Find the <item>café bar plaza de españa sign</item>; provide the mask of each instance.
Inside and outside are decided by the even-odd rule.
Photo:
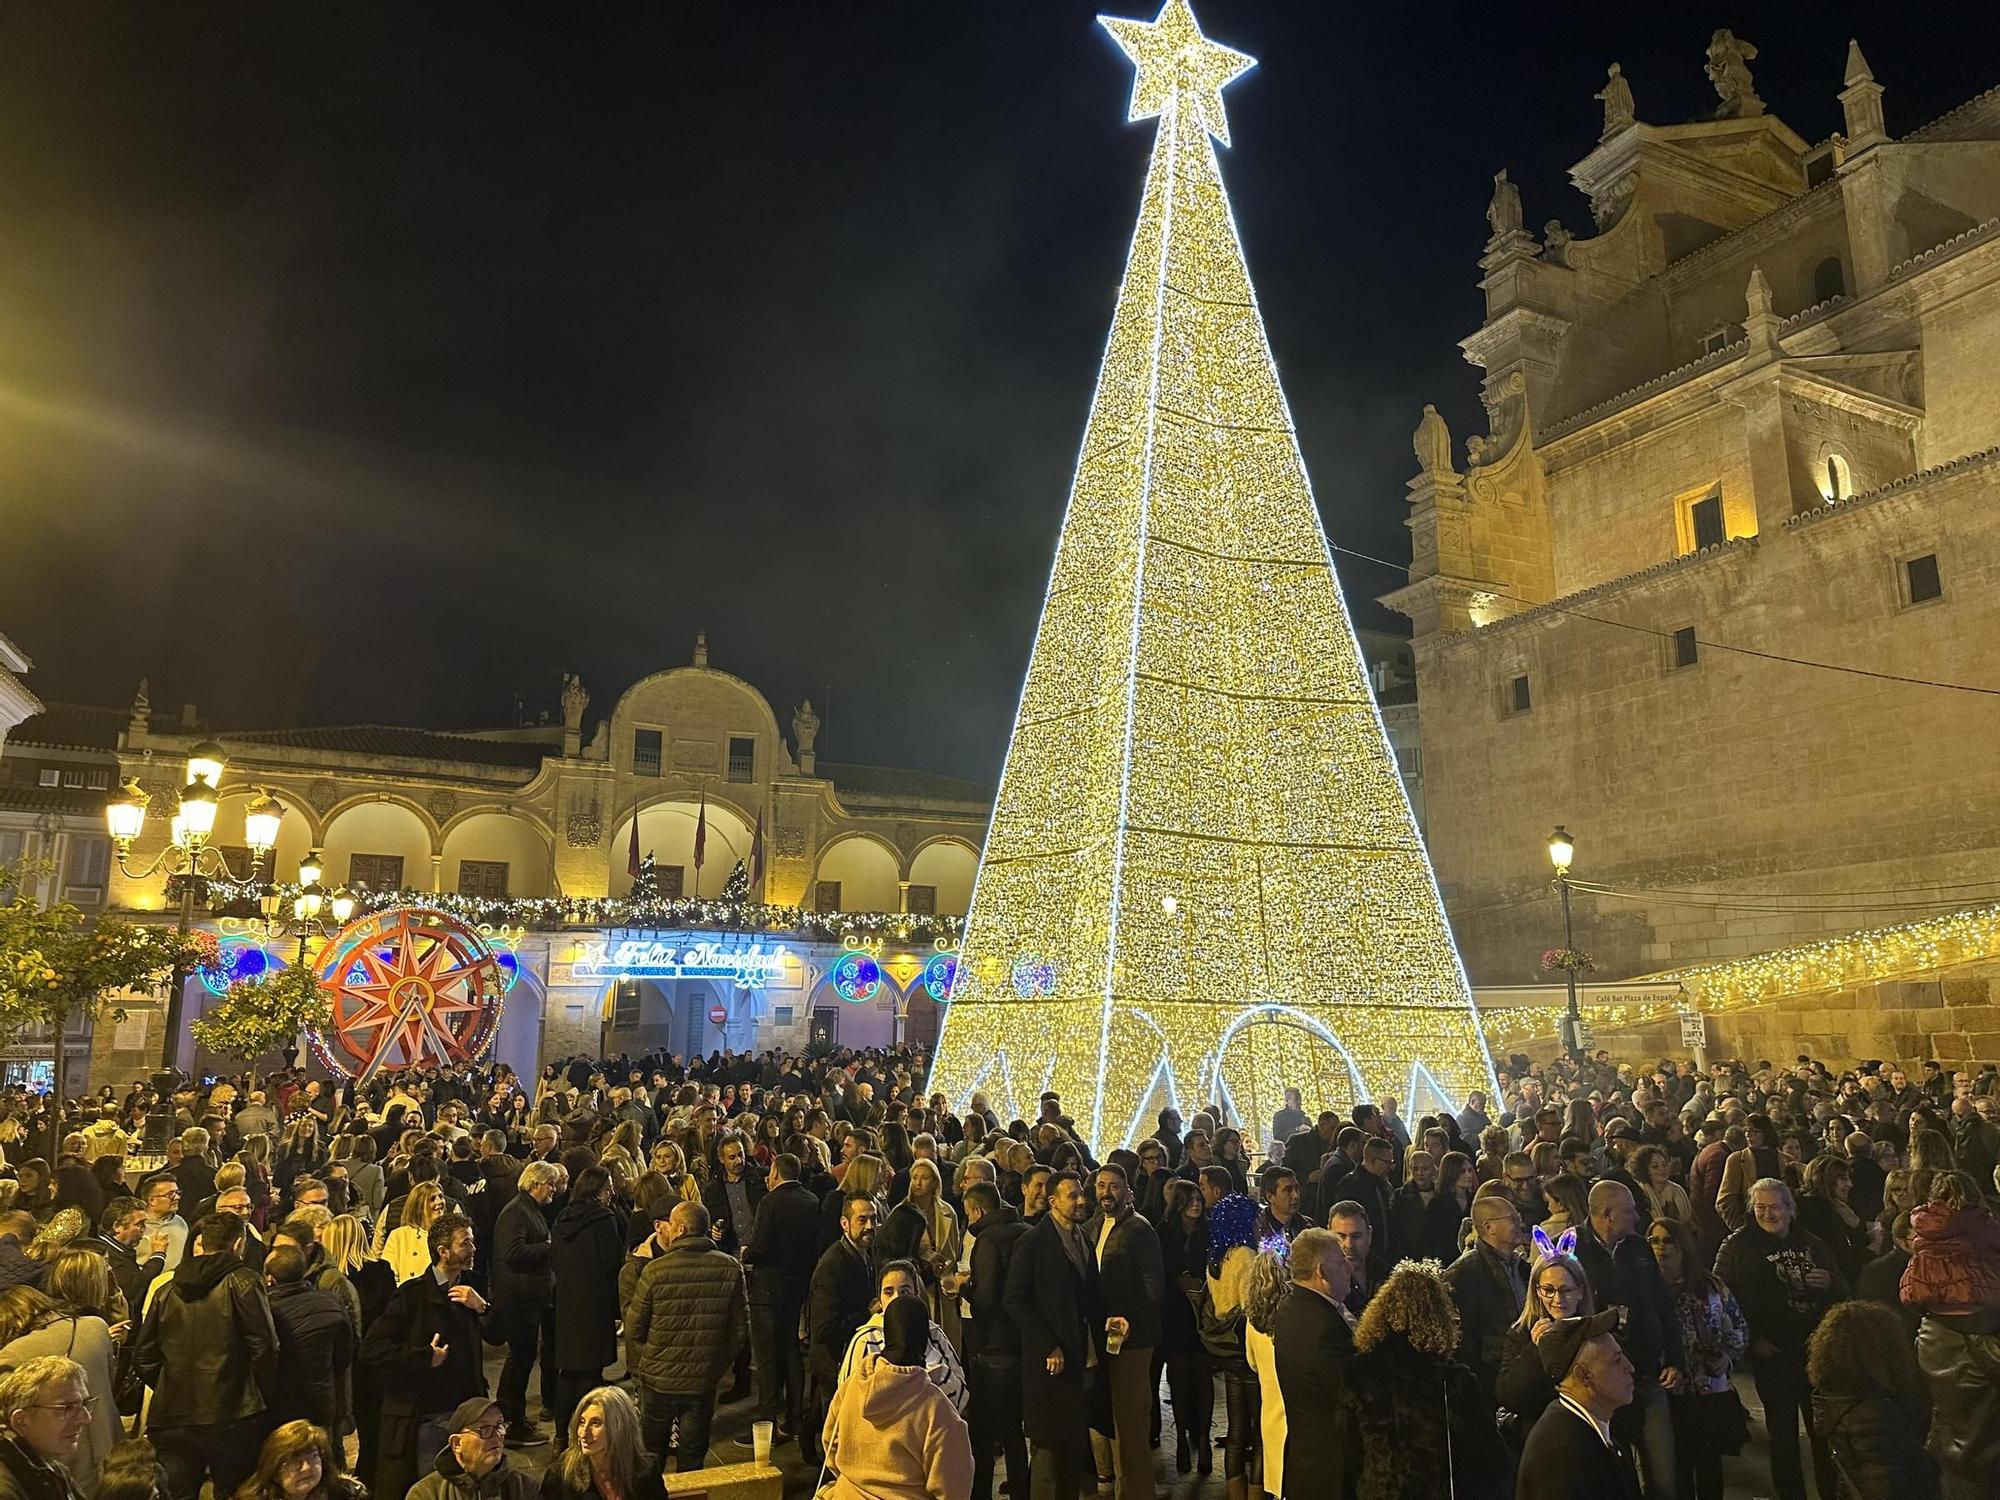
[[[789,954],[782,945],[767,946],[761,942],[719,941],[710,936],[685,932],[611,929],[601,938],[581,942],[567,966],[575,981],[607,981],[630,978],[723,980],[742,990],[759,990],[781,979]]]

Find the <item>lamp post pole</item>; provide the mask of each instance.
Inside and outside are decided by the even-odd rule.
[[[174,1070],[178,1065],[178,1040],[181,1030],[188,973],[181,951],[177,949],[172,970],[164,1017],[165,1027],[162,1042],[161,1067]],[[198,890],[205,897],[206,881],[190,868],[186,873],[171,878],[179,884],[180,904],[176,931],[184,941],[191,933]]]
[[[1574,841],[1562,825],[1558,825],[1548,840],[1548,848],[1560,897],[1564,930],[1563,953],[1567,995],[1566,1016],[1566,1050],[1573,1063],[1580,1063],[1583,1057],[1570,884],[1568,877],[1575,850]]]

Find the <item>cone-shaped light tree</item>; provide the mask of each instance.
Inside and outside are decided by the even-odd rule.
[[[1337,1107],[1395,1092],[1411,1116],[1493,1086],[1492,1069],[1436,885],[1368,685],[1236,233],[1213,142],[1229,143],[1220,90],[1254,61],[1202,36],[1186,0],[1169,0],[1154,22],[1102,18],[1137,70],[1130,118],[1159,120],[1140,208],[974,892],[931,1084],[959,1102],[983,1090],[1003,1116],[1032,1118],[1048,1089],[1099,1151],[1150,1134],[1156,1109],[1218,1100],[1261,1136],[1290,1085],[1313,1107]]]

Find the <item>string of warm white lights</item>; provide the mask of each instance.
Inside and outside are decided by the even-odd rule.
[[[1203,38],[1185,0],[1169,0],[1154,22],[1102,18],[1136,68],[1131,118],[1159,118],[1139,213],[977,879],[932,1084],[957,1099],[983,1088],[1003,1112],[1028,1116],[1049,1087],[1100,1150],[1150,1130],[1156,1108],[1221,1097],[1242,1120],[1268,1119],[1289,1085],[1328,1105],[1396,1092],[1414,1113],[1492,1086],[1492,1071],[1430,869],[1360,661],[1226,197],[1212,139],[1228,140],[1220,90],[1253,61]]]

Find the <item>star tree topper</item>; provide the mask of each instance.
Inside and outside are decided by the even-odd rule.
[[[1137,68],[1127,121],[1135,122],[1162,114],[1170,104],[1184,103],[1209,134],[1229,146],[1229,132],[1220,91],[1257,62],[1253,57],[1207,39],[1201,32],[1188,0],[1167,0],[1154,22],[1100,15],[1098,19]]]

